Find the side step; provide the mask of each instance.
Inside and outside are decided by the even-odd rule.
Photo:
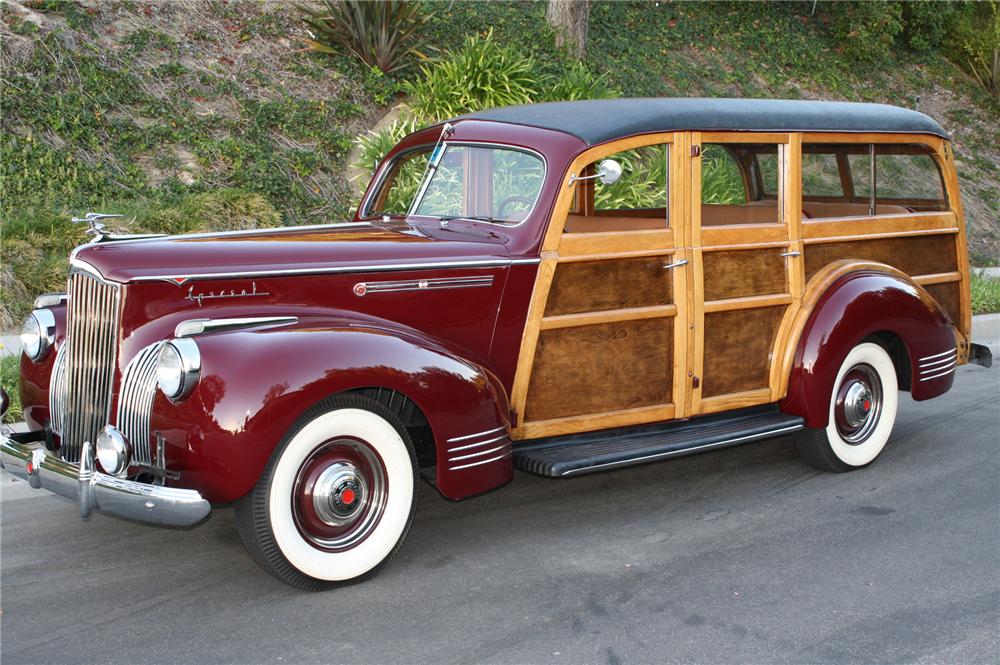
[[[690,419],[532,440],[514,446],[514,464],[516,469],[548,477],[568,477],[657,461],[667,458],[716,449],[788,434],[805,428],[802,417],[780,413],[774,404]]]

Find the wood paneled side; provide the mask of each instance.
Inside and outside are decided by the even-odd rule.
[[[528,394],[525,416],[528,422],[671,403],[672,394],[673,352],[673,327],[671,319],[652,319],[548,330],[542,331],[538,343]]]
[[[556,269],[552,286],[548,296],[545,315],[550,316],[574,313],[672,304],[671,270],[664,269],[664,264],[671,262],[667,256],[560,263]]]
[[[705,347],[702,393],[704,397],[723,395],[755,389],[769,387],[770,359],[776,334],[785,310],[784,306],[746,310],[710,313],[705,314]]]
[[[864,239],[856,241],[823,243],[805,246],[806,278],[810,278],[831,262],[842,259],[868,260],[884,263],[894,267],[909,275],[950,272],[958,270],[955,241],[952,235],[928,235],[896,238]]]
[[[782,249],[752,249],[737,251],[715,251],[703,253],[704,297],[708,301],[749,296],[782,293],[787,292],[785,258],[780,256]]]
[[[932,296],[957,325],[961,322],[962,304],[961,282],[956,282],[932,284],[924,286],[925,290]]]

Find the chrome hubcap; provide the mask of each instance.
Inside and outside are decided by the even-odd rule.
[[[877,373],[870,365],[860,364],[851,368],[845,375],[837,392],[837,399],[834,410],[834,414],[838,432],[845,442],[854,445],[860,444],[867,440],[877,426],[882,405],[882,385]]]
[[[340,462],[331,465],[324,470],[317,480],[312,492],[313,506],[317,515],[323,522],[332,526],[342,525],[354,518],[364,505],[368,493],[365,482],[353,465],[346,462]]]

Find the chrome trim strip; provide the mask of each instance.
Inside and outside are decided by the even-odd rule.
[[[954,355],[949,357],[945,357],[938,360],[933,361],[919,364],[920,369],[922,370],[926,368],[928,369],[932,369],[936,366],[947,364],[951,362],[955,362],[958,360]]]
[[[496,457],[471,463],[453,467],[449,467],[449,471],[461,470],[478,466],[489,463],[495,462],[503,459],[511,455],[513,451],[509,451]]]
[[[570,470],[560,475],[567,476],[572,474],[599,468],[630,465],[640,461],[650,460],[686,454],[700,450],[707,450],[741,442],[745,440],[754,440],[768,438],[784,433],[796,431],[803,429],[804,425],[796,425],[780,428],[772,431],[738,437],[704,445],[634,458],[613,462],[608,462]]]
[[[504,433],[499,436],[475,443],[468,444],[448,449],[447,452],[450,453],[486,445],[488,445],[507,438],[507,434]]]
[[[922,382],[942,377],[955,372],[957,367],[952,367],[947,370],[940,373],[920,378],[920,382]]]
[[[176,326],[174,332],[174,337],[189,337],[204,333],[214,332],[222,330],[233,330],[250,327],[288,325],[297,323],[299,319],[295,316],[274,316],[270,317],[257,317],[214,319],[191,319],[183,321]]]
[[[919,363],[923,363],[926,361],[935,359],[946,355],[953,354],[957,353],[957,347],[950,348],[950,350],[940,353],[923,357],[918,360]]]
[[[501,432],[505,432],[507,428],[506,426],[501,426],[493,429],[481,432],[447,439],[447,443],[450,443],[462,441]]]
[[[68,295],[65,293],[46,293],[38,296],[35,300],[33,306],[34,309],[49,308],[65,303],[68,299]]]
[[[936,368],[922,372],[921,373],[921,381],[931,378],[945,375],[946,374],[955,371],[957,367],[957,362],[948,366]]]
[[[377,264],[357,266],[334,266],[326,268],[277,269],[271,270],[218,273],[200,273],[185,275],[145,275],[132,278],[133,282],[160,281],[167,281],[180,285],[190,280],[207,279],[230,279],[260,276],[283,276],[377,272],[394,272],[439,269],[458,267],[507,267],[516,263],[539,263],[541,258],[533,259],[478,259],[407,264]]]
[[[457,462],[463,460],[484,456],[504,449],[510,447],[510,443],[505,443],[501,445],[487,450],[449,458],[449,463]]]
[[[50,417],[50,426],[54,433],[61,435],[64,428],[67,395],[66,384],[66,368],[68,344],[64,342],[57,350],[50,383],[49,401]]]
[[[71,268],[74,268],[86,273],[100,280],[108,283],[112,283],[105,279],[104,277],[97,268],[86,262],[75,257],[75,253],[82,247],[86,247],[86,245],[76,248],[71,256],[70,262]]]
[[[434,278],[423,280],[399,280],[368,282],[359,282],[354,287],[355,296],[361,297],[370,293],[379,293],[409,291],[416,291],[484,287],[492,286],[494,280],[493,275]]]

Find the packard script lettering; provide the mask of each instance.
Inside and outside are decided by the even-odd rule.
[[[218,292],[194,293],[194,286],[191,286],[185,299],[198,303],[199,307],[202,306],[204,300],[224,298],[254,297],[257,296],[269,296],[270,293],[262,291],[258,292],[256,282],[252,282],[252,287],[250,291],[243,289],[238,292],[234,289],[228,291],[222,290]]]

